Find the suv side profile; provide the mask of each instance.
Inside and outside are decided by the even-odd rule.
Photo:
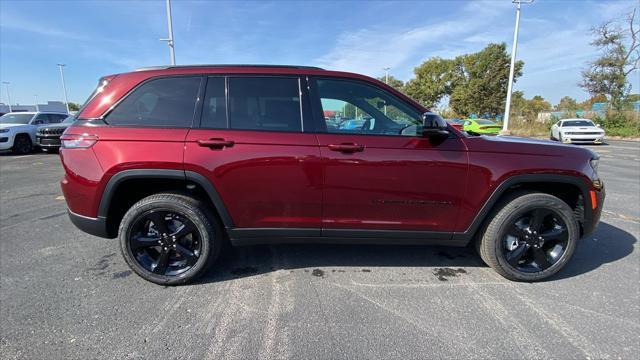
[[[36,133],[39,126],[59,123],[69,115],[65,113],[47,112],[12,112],[0,116],[0,150],[11,150],[16,154],[26,154],[31,152],[36,142]]]
[[[467,136],[407,96],[374,79],[362,75],[298,66],[211,65],[158,67],[104,77],[77,116],[78,120],[63,133],[60,154],[65,171],[61,184],[73,224],[88,233],[107,238],[119,238],[122,254],[133,271],[155,284],[176,285],[196,280],[216,259],[225,240],[235,246],[279,242],[425,244],[464,246],[474,241],[482,259],[503,277],[518,281],[542,280],[556,273],[568,262],[580,238],[593,232],[599,220],[606,192],[597,172],[598,157],[590,150],[556,143],[508,137]],[[340,122],[358,126],[336,126]]]

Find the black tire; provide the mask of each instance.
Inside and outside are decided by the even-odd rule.
[[[162,193],[149,196],[135,203],[125,214],[120,224],[119,237],[122,254],[130,268],[145,280],[162,285],[178,285],[192,282],[205,273],[218,257],[223,241],[223,233],[216,218],[204,203],[189,196],[171,193]]]
[[[549,277],[561,270],[571,258],[580,235],[579,227],[572,210],[565,202],[554,196],[543,193],[519,193],[503,201],[486,226],[479,239],[479,250],[482,260],[499,274],[507,279],[517,281],[538,281]]]
[[[16,135],[12,149],[12,153],[19,155],[24,155],[30,153],[33,149],[33,145],[30,136],[26,134],[20,134]]]

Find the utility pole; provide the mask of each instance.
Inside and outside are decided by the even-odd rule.
[[[39,112],[40,110],[39,111],[38,99],[38,95],[36,94],[34,95],[35,103],[36,111]]]
[[[166,7],[168,26],[168,38],[159,39],[161,40],[159,41],[164,41],[168,44],[170,52],[170,59],[171,65],[175,65],[175,59],[174,42],[173,35],[172,22],[171,5],[170,0],[166,0]]]
[[[64,76],[63,67],[65,67],[67,65],[65,64],[58,63],[57,66],[59,67],[61,78],[63,91],[64,97],[67,113],[69,113],[69,105],[68,100],[67,93]]]
[[[10,112],[12,112],[11,100],[10,96],[9,87],[10,82],[3,81],[2,83],[5,85],[7,96],[9,111]]]
[[[520,17],[521,4],[528,4],[533,2],[533,0],[512,0],[512,4],[513,3],[517,5],[516,10],[516,18],[512,50],[511,55],[510,70],[509,74],[507,96],[503,121],[503,129],[500,131],[500,135],[510,135],[510,131],[508,129],[512,91],[513,81],[514,76],[518,37]]]

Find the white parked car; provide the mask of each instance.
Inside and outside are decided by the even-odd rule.
[[[551,129],[550,138],[552,140],[560,141],[564,143],[591,143],[600,144],[603,142],[605,135],[605,131],[588,119],[563,119],[554,124]]]
[[[0,150],[7,150],[11,149],[15,154],[25,154],[31,152],[36,140],[36,133],[39,126],[56,123],[59,123],[69,115],[65,113],[43,112],[11,112],[0,116]]]

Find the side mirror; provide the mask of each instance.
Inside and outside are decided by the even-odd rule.
[[[596,127],[600,128],[602,126],[600,124],[596,124]]]
[[[446,138],[449,134],[448,125],[444,119],[438,115],[430,112],[423,113],[423,121],[422,134],[427,137],[434,138]]]

